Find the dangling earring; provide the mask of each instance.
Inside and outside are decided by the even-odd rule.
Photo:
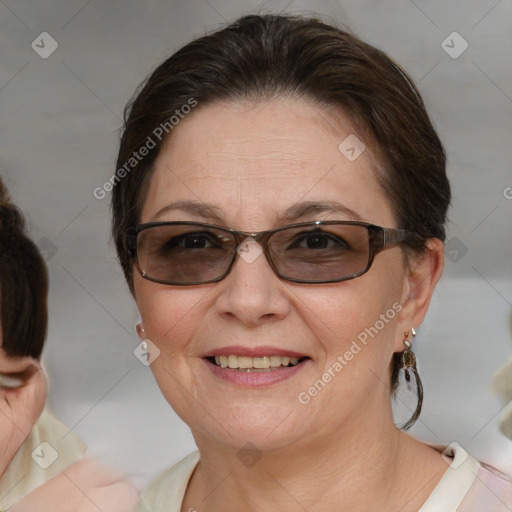
[[[406,382],[410,382],[411,378],[409,372],[409,368],[411,368],[415,376],[417,372],[416,367],[416,358],[414,353],[411,349],[412,345],[412,342],[408,340],[409,335],[409,331],[404,332],[404,338],[403,342],[406,348],[402,353],[402,364],[401,368],[404,370]],[[413,340],[416,335],[414,328],[411,328],[412,336]]]
[[[403,430],[408,430],[415,422],[419,416],[421,411],[423,399],[423,386],[417,370],[416,359],[414,352],[412,350],[412,341],[408,340],[410,332],[411,333],[413,340],[416,335],[415,329],[411,327],[411,331],[406,331],[404,334],[404,338],[403,342],[406,348],[402,353],[401,362],[401,367],[404,371],[405,379],[408,383],[412,380],[409,372],[411,369],[415,377],[418,399],[418,403],[415,411],[412,416],[402,427]]]

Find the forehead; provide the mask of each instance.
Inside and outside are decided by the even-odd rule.
[[[256,102],[222,102],[197,107],[191,115],[176,126],[157,159],[142,214],[142,222],[152,221],[155,214],[169,203],[189,200],[215,205],[231,227],[243,229],[266,229],[279,218],[279,214],[299,202],[336,202],[356,213],[358,217],[369,222],[389,225],[393,220],[390,206],[376,179],[373,157],[368,147],[356,158],[352,157],[363,149],[363,137],[357,134],[348,118],[340,112],[333,114],[320,105],[294,99],[275,99]]]

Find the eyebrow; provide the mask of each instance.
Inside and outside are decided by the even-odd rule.
[[[303,217],[316,214],[327,213],[339,213],[351,220],[360,221],[364,220],[358,214],[351,209],[337,202],[330,201],[322,202],[307,201],[305,202],[297,203],[286,210],[282,215],[282,221],[292,222],[300,219]]]
[[[339,213],[351,220],[362,221],[362,217],[351,209],[337,202],[329,201],[307,201],[292,205],[279,216],[280,223],[287,222],[295,222],[307,216],[324,213]],[[207,203],[189,200],[173,202],[161,209],[151,218],[155,220],[162,216],[163,214],[173,210],[180,210],[190,214],[221,225],[226,223],[222,214],[222,210],[216,206]]]
[[[180,210],[195,216],[198,216],[210,221],[214,221],[220,224],[224,223],[221,209],[213,205],[207,203],[189,200],[180,201],[174,202],[162,208],[153,216],[153,220],[155,220],[164,214],[172,210]]]

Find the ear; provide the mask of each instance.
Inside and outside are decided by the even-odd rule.
[[[141,340],[143,340],[146,338],[144,328],[142,322],[140,322],[136,324],[136,330],[138,335]]]
[[[402,309],[400,313],[398,325],[399,332],[403,333],[407,331],[410,331],[411,327],[418,328],[423,321],[426,314],[435,288],[442,274],[444,263],[444,245],[442,241],[436,238],[432,238],[426,241],[426,247],[424,253],[411,260],[405,273],[403,290],[401,300]],[[396,342],[395,351],[400,352],[404,350],[403,339],[401,336]]]

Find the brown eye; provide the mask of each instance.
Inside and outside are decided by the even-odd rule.
[[[316,250],[321,249],[335,249],[337,250],[349,248],[348,244],[342,239],[331,234],[318,231],[312,231],[314,232],[305,233],[298,237],[296,239],[290,248],[299,248]]]
[[[210,236],[202,234],[189,234],[184,236],[179,240],[177,245],[184,248],[189,249],[200,249],[207,248],[212,246],[212,241]]]

